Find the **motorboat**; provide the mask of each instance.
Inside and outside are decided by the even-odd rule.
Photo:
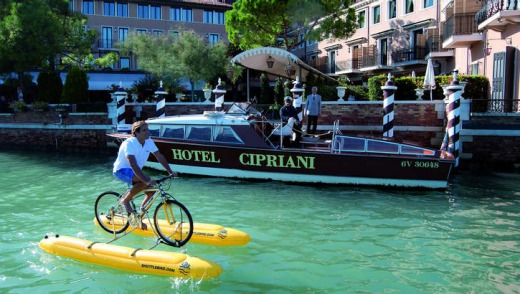
[[[451,172],[454,166],[454,156],[445,150],[436,150],[385,138],[377,138],[343,135],[337,120],[326,136],[320,135],[304,136],[300,142],[293,142],[294,132],[287,132],[286,125],[279,121],[269,120],[251,104],[246,102],[235,102],[225,111],[206,111],[201,114],[181,115],[147,119],[151,138],[168,161],[174,171],[185,174],[246,179],[268,180],[312,184],[367,185],[441,189],[447,187]],[[108,135],[120,143],[129,136],[128,132],[118,132]],[[146,166],[162,170],[161,165],[151,156]]]

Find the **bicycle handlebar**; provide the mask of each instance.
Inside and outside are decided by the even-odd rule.
[[[158,180],[156,180],[154,181],[158,184],[160,184],[169,179],[174,179],[174,177],[169,176],[165,176],[167,177],[164,177]]]

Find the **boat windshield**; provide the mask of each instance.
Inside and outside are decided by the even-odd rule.
[[[251,103],[245,102],[236,102],[231,105],[231,107],[227,110],[226,114],[231,115],[243,115],[256,114],[261,112],[259,111],[253,107]]]

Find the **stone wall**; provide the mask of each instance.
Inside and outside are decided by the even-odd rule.
[[[92,149],[105,150],[114,146],[106,134],[115,131],[114,121],[109,113],[68,113],[46,112],[23,112],[10,114],[0,114],[0,128],[1,144],[30,146],[36,148],[65,149]],[[461,163],[507,164],[512,165],[520,164],[520,114],[480,113],[470,115],[468,110],[463,116],[461,134]],[[445,105],[443,101],[396,101],[394,108],[394,138],[436,149],[440,147],[445,134]],[[320,132],[330,131],[335,120],[339,120],[342,132],[347,135],[382,136],[383,102],[348,102],[340,103],[324,102],[318,128]],[[166,115],[199,114],[205,111],[214,111],[214,105],[210,103],[168,103],[166,107]],[[128,104],[126,108],[127,124],[137,120],[155,117],[155,104],[151,103]],[[258,110],[268,109],[268,105],[259,105]],[[225,103],[228,108],[230,103]]]

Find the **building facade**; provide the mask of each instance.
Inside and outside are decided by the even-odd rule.
[[[518,50],[520,43],[520,0],[358,0],[351,5],[356,11],[359,21],[359,27],[353,35],[346,40],[325,40],[318,43],[308,43],[293,52],[312,66],[331,76],[347,76],[352,82],[363,83],[370,77],[378,74],[390,72],[398,76],[415,74],[419,76],[425,73],[428,59],[432,59],[436,75],[446,74],[451,75],[455,69],[462,74],[478,74],[485,75],[491,83],[491,90],[488,94],[491,100],[490,110],[500,112],[519,111],[520,58]]]
[[[149,0],[135,1],[129,0],[125,1],[111,0],[69,0],[69,6],[72,11],[82,13],[88,17],[88,29],[94,29],[98,33],[92,49],[95,58],[102,57],[110,52],[117,52],[119,56],[119,61],[111,66],[110,70],[113,81],[107,81],[108,83],[117,84],[118,79],[113,73],[121,72],[127,76],[118,78],[125,81],[130,76],[128,71],[133,72],[131,80],[138,78],[141,74],[136,75],[134,71],[139,71],[139,59],[131,53],[127,54],[122,54],[116,45],[126,40],[130,33],[161,35],[175,35],[181,30],[192,30],[212,43],[220,41],[228,42],[225,26],[224,13],[230,9],[233,1],[227,0]],[[107,75],[89,73],[91,85],[90,90],[106,90],[105,80]]]

